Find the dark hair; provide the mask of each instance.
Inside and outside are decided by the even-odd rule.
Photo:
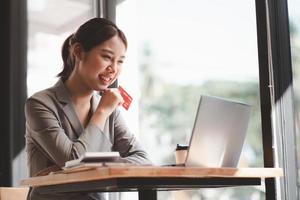
[[[112,22],[106,19],[102,18],[92,18],[80,26],[76,32],[68,37],[64,42],[62,48],[63,70],[56,76],[60,77],[64,81],[68,79],[74,68],[75,60],[74,56],[70,54],[70,47],[75,43],[79,43],[82,47],[85,52],[89,51],[96,46],[110,39],[117,34],[122,41],[127,49],[127,41],[125,36],[123,32]]]

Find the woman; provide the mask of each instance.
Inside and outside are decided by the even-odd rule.
[[[66,161],[78,158],[82,153],[93,151],[118,151],[124,161],[139,164],[150,164],[146,153],[141,147],[133,135],[130,133],[123,120],[117,107],[123,103],[123,99],[118,90],[108,88],[117,78],[121,71],[127,47],[127,41],[122,31],[114,24],[106,19],[98,18],[93,18],[85,23],[73,34],[68,37],[64,43],[62,49],[62,57],[64,62],[63,71],[57,75],[61,78],[53,87],[36,93],[27,100],[25,108],[26,120],[26,142],[28,161],[30,176],[34,176],[46,169],[53,169],[52,166],[63,167]],[[81,194],[67,194],[69,195],[55,194],[46,196],[39,193],[38,189],[33,189],[29,195],[30,199],[102,199],[101,194],[97,193]],[[101,98],[97,93],[101,92]]]

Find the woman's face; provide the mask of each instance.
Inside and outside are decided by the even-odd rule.
[[[125,58],[126,48],[124,44],[120,38],[117,35],[93,48],[87,52],[81,51],[78,61],[77,70],[79,76],[83,83],[88,89],[100,91],[105,89],[116,80],[120,73],[122,68],[122,64]]]

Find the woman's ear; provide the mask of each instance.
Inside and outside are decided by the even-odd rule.
[[[73,47],[73,53],[72,51],[74,58],[75,56],[75,59],[80,61],[81,60],[83,59],[83,52],[84,54],[82,46],[81,47],[80,43],[75,43]]]

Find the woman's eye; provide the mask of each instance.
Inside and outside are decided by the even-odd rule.
[[[119,64],[123,64],[124,61],[123,60],[119,60],[118,62]]]
[[[103,55],[102,57],[108,60],[111,60],[113,58],[111,56],[107,55]]]

